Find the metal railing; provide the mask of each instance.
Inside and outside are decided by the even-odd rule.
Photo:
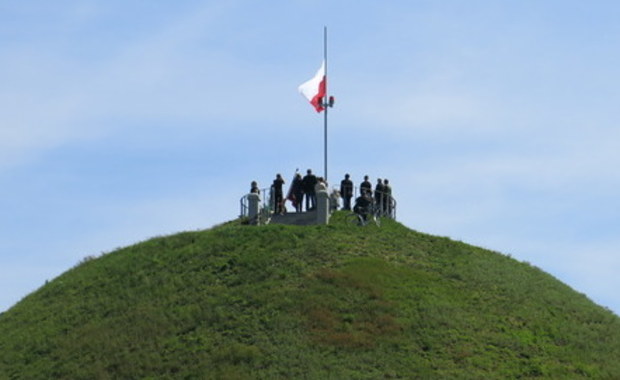
[[[267,224],[270,220],[273,208],[273,194],[272,189],[268,188],[261,188],[259,195],[261,201],[260,206],[259,213],[257,216],[258,220],[254,221],[258,224]],[[240,218],[249,217],[248,193],[240,198]]]
[[[247,194],[240,198],[240,213],[239,217],[242,218],[247,217],[248,215],[248,201]]]
[[[372,195],[373,203],[377,206],[380,216],[390,218],[395,220],[396,216],[397,202],[390,192],[379,192],[379,196],[377,196],[377,190]],[[275,208],[272,188],[262,188],[260,194],[261,204],[259,214],[259,224],[264,224],[268,223]],[[240,217],[248,217],[248,199],[246,194],[240,198]],[[354,186],[354,194],[357,194],[358,187]],[[353,204],[356,197],[353,195]],[[339,190],[335,188],[332,190]]]
[[[375,205],[379,211],[379,215],[382,217],[387,217],[396,220],[396,213],[397,203],[395,199],[391,194],[391,191],[387,192],[377,191],[371,191],[371,197],[373,201],[373,205]],[[356,198],[361,195],[359,187],[354,185],[353,189],[352,208]]]
[[[396,201],[391,195],[391,193],[381,192],[375,191],[374,196],[374,203],[378,211],[380,216],[387,217],[392,219],[396,219]]]

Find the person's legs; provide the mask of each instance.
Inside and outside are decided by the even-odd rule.
[[[299,192],[295,194],[295,198],[297,201],[295,206],[296,208],[296,212],[300,212],[302,211],[303,203],[303,193],[301,192]]]
[[[274,210],[276,214],[282,212],[282,199],[283,197],[281,193],[276,192],[275,197],[275,210]]]

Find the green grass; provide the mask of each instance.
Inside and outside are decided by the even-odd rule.
[[[421,378],[492,379],[517,378],[620,378],[620,319],[542,271],[501,254],[447,239],[415,232],[387,219],[380,228],[345,225],[342,213],[336,213],[329,226],[247,226],[240,219],[208,230],[160,237],[83,262],[30,295],[0,317],[0,379],[127,379],[206,378],[221,379],[280,378],[336,379]]]

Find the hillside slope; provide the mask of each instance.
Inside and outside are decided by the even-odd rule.
[[[385,221],[381,228],[345,225],[339,212],[328,226],[248,226],[237,220],[208,230],[156,238],[83,262],[30,295],[0,317],[0,379],[225,378],[307,378],[311,379],[400,378],[620,378],[620,319],[542,271],[501,254],[442,238],[418,233],[392,221]]]

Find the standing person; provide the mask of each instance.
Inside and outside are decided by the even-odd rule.
[[[382,179],[378,178],[374,193],[375,203],[376,206],[380,211],[382,214],[384,210],[383,206],[384,190]]]
[[[311,169],[308,169],[306,176],[302,179],[303,189],[306,199],[306,211],[316,208],[316,199],[315,186],[317,183],[317,177],[313,174]]]
[[[279,173],[277,174],[275,179],[272,185],[274,197],[274,213],[278,214],[283,213],[283,186],[285,182]]]
[[[392,217],[392,190],[390,185],[388,179],[384,179],[384,183],[383,187],[384,195],[383,208],[387,214],[388,217]]]
[[[302,212],[303,196],[304,196],[302,178],[300,174],[296,173],[292,183],[290,193],[292,194],[293,202],[296,212]]]
[[[368,194],[371,195],[372,193],[372,184],[370,183],[368,175],[365,175],[364,177],[364,181],[361,183],[360,188],[360,195]]]
[[[343,210],[351,210],[351,199],[353,195],[353,183],[350,179],[350,175],[345,173],[345,178],[341,181],[340,190],[340,194],[343,199]]]
[[[253,193],[260,194],[260,190],[256,181],[252,181],[251,184],[251,188],[250,193]]]
[[[327,191],[327,185],[323,177],[318,177],[317,180],[317,182],[315,186],[315,194],[320,191]]]

